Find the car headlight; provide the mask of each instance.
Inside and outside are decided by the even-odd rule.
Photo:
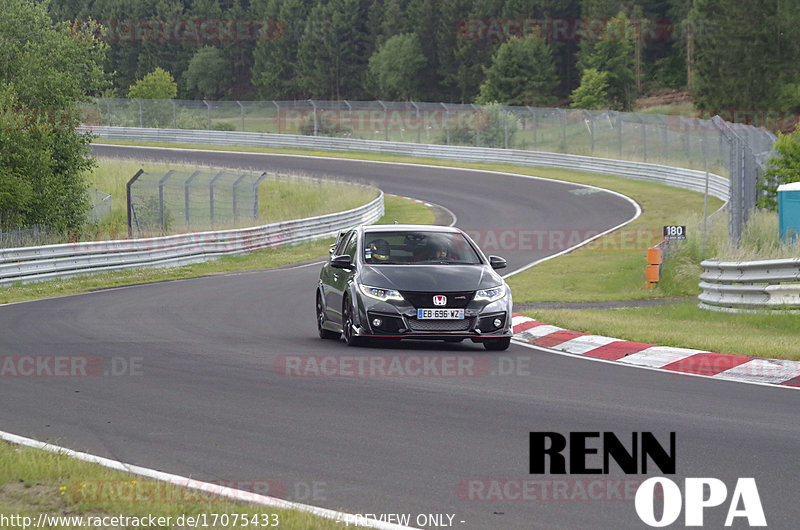
[[[379,288],[363,285],[359,285],[361,292],[365,295],[371,298],[382,301],[394,300],[399,301],[404,300],[402,296],[398,291],[390,289]]]
[[[478,290],[475,295],[474,300],[479,301],[493,302],[498,300],[502,298],[506,295],[506,289],[505,285],[501,285],[493,288]]]

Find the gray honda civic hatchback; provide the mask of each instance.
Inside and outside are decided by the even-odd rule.
[[[505,259],[495,256],[486,257],[467,234],[458,228],[426,225],[373,225],[357,227],[340,234],[330,253],[330,257],[321,270],[316,295],[316,316],[319,335],[324,339],[344,338],[348,345],[357,345],[372,339],[391,341],[403,339],[439,340],[458,342],[467,339],[483,344],[487,350],[504,350],[508,348],[512,334],[512,298],[508,286],[496,270],[506,267]]]

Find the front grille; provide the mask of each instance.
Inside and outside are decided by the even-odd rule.
[[[474,295],[474,291],[456,292],[426,292],[400,291],[403,297],[416,308],[433,308],[437,307],[450,308],[465,308],[472,299]],[[445,306],[435,306],[432,298],[436,295],[443,295],[447,298]]]
[[[412,331],[439,332],[465,331],[470,329],[473,319],[445,320],[421,320],[414,318],[409,318],[408,323]]]

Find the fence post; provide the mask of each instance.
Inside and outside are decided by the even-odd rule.
[[[317,137],[318,133],[318,127],[317,110],[315,102],[311,99],[308,100],[312,106],[313,112],[313,117],[314,127],[313,136]]]
[[[277,128],[278,134],[281,134],[281,112],[280,105],[274,100],[271,102],[275,105],[276,109]]]
[[[244,107],[240,101],[236,100],[236,103],[239,105],[241,114],[241,119],[242,129],[241,129],[244,133],[245,129],[245,118]]]
[[[131,188],[140,175],[144,173],[144,169],[140,169],[126,184],[126,191],[127,213],[128,235],[129,238],[132,238],[132,217],[133,211],[131,193]]]
[[[211,127],[211,107],[209,103],[205,100],[202,100],[205,105],[206,105],[207,111],[207,128],[210,129]]]
[[[175,170],[170,170],[160,179],[158,184],[159,202],[160,222],[162,230],[166,230],[164,201],[163,194],[163,186],[166,181],[175,173]]]
[[[416,112],[417,126],[417,143],[421,143],[421,135],[423,124],[420,119],[420,113],[419,106],[414,102],[410,100],[410,104],[414,107]]]
[[[185,208],[185,221],[188,227],[190,223],[190,203],[189,186],[194,178],[202,172],[200,171],[196,171],[184,182]]]
[[[261,182],[268,176],[266,172],[263,172],[259,177],[253,185],[253,192],[254,197],[253,208],[253,218],[257,220],[259,218],[258,205],[258,187]]]
[[[232,186],[232,202],[233,214],[234,220],[238,219],[237,210],[237,204],[236,191],[237,185],[245,178],[250,175],[247,173],[243,173],[239,178],[235,180]]]
[[[385,140],[387,141],[389,140],[388,121],[387,106],[380,100],[378,100],[378,102],[381,106],[383,110],[383,114],[384,132]]]
[[[209,184],[209,220],[211,224],[213,224],[214,216],[214,185],[217,180],[224,174],[224,171],[219,171],[211,180]]]

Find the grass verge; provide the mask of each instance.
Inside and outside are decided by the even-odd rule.
[[[121,516],[144,518],[150,516],[171,518],[171,525],[160,524],[156,527],[177,528],[194,526],[190,524],[176,525],[179,516],[205,518],[209,528],[230,528],[234,515],[238,513],[239,528],[244,520],[262,522],[278,522],[279,528],[304,529],[312,528],[325,529],[343,528],[341,524],[300,511],[274,508],[233,502],[210,494],[189,490],[110,469],[56,453],[14,445],[0,440],[0,514],[6,517],[17,516],[18,525],[11,520],[9,526],[22,528],[22,517],[31,517],[30,527],[38,521],[40,514],[50,516],[49,528],[81,528],[73,521],[55,518],[82,516],[85,523],[97,518]],[[151,527],[148,523],[136,524],[117,525],[118,528]],[[227,514],[227,519],[218,516],[215,526],[213,514]]]
[[[315,259],[323,259],[327,254],[332,239],[325,239],[301,244],[262,250],[239,256],[227,256],[214,261],[174,268],[158,269],[140,269],[129,271],[120,271],[52,281],[17,284],[0,288],[0,304],[83,293],[98,289],[161,281],[189,278],[236,271],[277,267]],[[398,197],[387,195],[385,199],[385,215],[378,223],[388,224],[393,222],[429,224],[433,222],[433,213],[424,205]]]

